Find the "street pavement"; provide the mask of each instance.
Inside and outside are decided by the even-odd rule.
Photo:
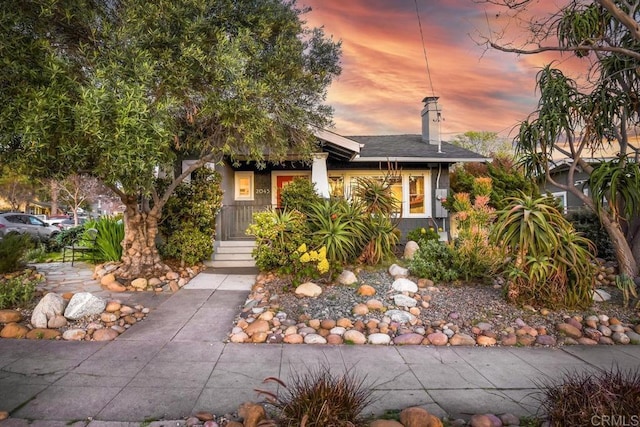
[[[177,425],[198,411],[222,414],[235,412],[239,404],[245,401],[260,402],[263,398],[255,389],[277,392],[276,383],[262,384],[266,377],[277,377],[287,383],[295,373],[302,374],[319,366],[328,367],[336,374],[350,372],[365,378],[365,384],[373,389],[374,401],[364,412],[376,415],[410,406],[421,406],[436,415],[467,419],[475,413],[511,413],[518,416],[535,415],[539,409],[540,389],[544,383],[558,379],[568,371],[593,371],[610,368],[633,369],[640,367],[640,346],[567,346],[559,348],[391,346],[351,345],[234,344],[225,342],[234,320],[249,292],[256,274],[217,273],[212,270],[203,271],[181,290],[173,294],[159,295],[148,292],[108,295],[92,280],[88,267],[79,264],[73,270],[67,264],[49,268],[57,274],[47,273],[47,286],[54,291],[92,290],[104,296],[128,300],[153,307],[148,317],[111,342],[79,342],[0,339],[0,411],[9,411],[10,418],[0,422],[0,427],[33,425],[45,427],[83,426],[100,427],[123,427],[135,425]]]

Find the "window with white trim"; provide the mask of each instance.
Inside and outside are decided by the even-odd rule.
[[[557,200],[561,208],[563,213],[566,214],[567,212],[567,193],[568,192],[565,191],[561,192],[555,192],[551,193],[553,197]]]
[[[254,171],[243,171],[241,172],[235,172],[235,193],[235,200],[240,201],[254,201]]]

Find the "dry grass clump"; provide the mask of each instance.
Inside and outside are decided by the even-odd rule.
[[[261,390],[255,390],[267,396],[271,404],[275,406],[279,413],[278,420],[281,426],[286,427],[354,427],[365,426],[366,422],[361,417],[362,410],[373,401],[372,390],[365,386],[365,377],[358,377],[353,370],[347,370],[340,375],[334,375],[328,366],[321,365],[310,369],[303,373],[292,373],[290,384],[286,385],[282,380],[273,377],[267,378],[264,382],[277,382],[282,388],[282,392],[277,394]]]
[[[544,386],[544,395],[541,408],[547,415],[552,426],[615,425],[613,424],[601,424],[609,422],[628,423],[633,422],[633,416],[637,424],[640,413],[640,370],[623,371],[618,368],[595,373],[591,372],[578,372],[566,373],[559,384],[548,384]],[[614,424],[618,425],[632,425],[630,424]]]

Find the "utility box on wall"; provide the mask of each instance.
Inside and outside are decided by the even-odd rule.
[[[448,217],[448,211],[443,207],[442,203],[447,197],[448,193],[448,189],[436,189],[435,192],[435,218],[444,218]]]

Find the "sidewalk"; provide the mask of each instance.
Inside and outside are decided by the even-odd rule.
[[[365,412],[376,414],[409,406],[421,406],[438,416],[469,418],[474,413],[512,413],[516,415],[534,415],[538,407],[537,386],[546,378],[555,379],[568,370],[597,370],[617,365],[625,370],[640,367],[640,346],[577,346],[558,349],[406,346],[349,346],[223,343],[255,277],[250,275],[215,274],[205,271],[194,278],[185,288],[161,301],[145,320],[110,343],[14,340],[0,340],[0,410],[9,411],[11,418],[0,422],[1,427],[26,425],[27,420],[47,420],[37,425],[63,426],[73,424],[101,427],[104,421],[147,423],[157,420],[180,420],[199,411],[221,414],[234,412],[242,401],[260,401],[255,388],[275,390],[274,386],[262,384],[264,377],[280,377],[286,383],[292,372],[301,373],[321,363],[340,373],[349,368],[367,377],[366,383],[373,387],[376,400]]]

